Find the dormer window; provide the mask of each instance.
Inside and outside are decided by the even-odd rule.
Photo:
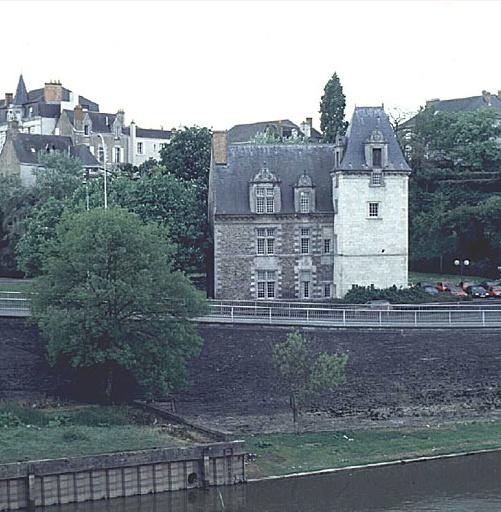
[[[315,210],[315,188],[311,178],[305,170],[304,173],[299,177],[294,186],[294,196],[295,210],[297,213],[306,214],[310,213]]]
[[[84,135],[88,136],[89,134],[89,125],[85,124],[87,125],[84,125]]]
[[[387,167],[388,163],[388,144],[384,137],[383,133],[378,129],[374,129],[369,138],[365,143],[365,153],[366,167],[374,169],[383,169]]]
[[[308,192],[304,192],[304,191],[300,193],[300,213],[309,213],[310,211],[310,193]]]
[[[250,209],[253,212],[257,214],[268,214],[279,213],[281,202],[280,183],[277,177],[264,165],[263,168],[258,172],[250,183],[249,191]]]
[[[258,186],[256,189],[256,213],[274,213],[274,191],[273,187]]]

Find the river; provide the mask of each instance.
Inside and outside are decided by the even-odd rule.
[[[399,465],[277,480],[254,482],[239,486],[152,495],[58,507],[59,512],[339,512],[347,511],[398,512],[499,512],[501,508],[501,451],[460,457]]]

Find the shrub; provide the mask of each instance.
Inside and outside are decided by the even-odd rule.
[[[14,403],[7,403],[0,405],[0,415],[10,415],[17,418],[19,421],[18,425],[33,425],[41,427],[43,426],[47,426],[49,422],[49,418],[41,411],[35,408]]]
[[[374,286],[365,287],[356,285],[344,296],[344,302],[352,304],[363,304],[372,300],[386,300],[392,303],[407,303],[430,302],[433,298],[421,288],[410,288],[400,289],[395,286],[384,289],[375,288]]]

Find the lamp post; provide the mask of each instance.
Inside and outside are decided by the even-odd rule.
[[[463,280],[463,271],[464,267],[468,267],[470,263],[471,262],[467,259],[462,260],[456,259],[455,261],[454,259],[454,264],[457,268],[458,266],[460,267],[461,281]]]
[[[104,177],[104,207],[105,211],[108,207],[107,192],[107,176],[106,155],[106,146],[103,135],[100,133],[94,133],[101,139],[101,143],[103,148],[103,155]],[[98,157],[99,155],[99,150],[98,152]]]

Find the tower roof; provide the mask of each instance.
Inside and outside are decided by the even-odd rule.
[[[14,104],[17,105],[22,105],[28,102],[28,94],[22,74],[21,74],[19,78],[19,79],[14,100]]]
[[[346,135],[346,149],[340,167],[341,170],[362,170],[367,169],[365,157],[365,144],[376,139],[388,145],[388,163],[385,168],[389,170],[411,171],[403,155],[387,115],[382,107],[356,107]]]

